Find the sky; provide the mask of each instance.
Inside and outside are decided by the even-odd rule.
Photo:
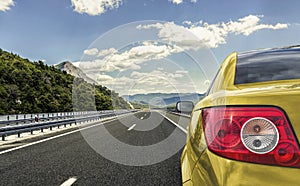
[[[127,94],[158,92],[168,93],[173,92],[187,93],[192,92],[205,92],[211,80],[225,57],[234,51],[239,52],[263,48],[269,48],[300,44],[300,22],[298,12],[300,1],[292,0],[282,1],[242,0],[0,0],[0,48],[7,50],[34,61],[40,60],[49,65],[57,64],[63,61],[71,61],[99,83],[117,91],[122,95]]]

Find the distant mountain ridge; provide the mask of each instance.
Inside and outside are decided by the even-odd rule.
[[[54,65],[56,68],[62,71],[66,71],[69,74],[75,77],[83,79],[87,82],[90,83],[98,85],[98,83],[94,80],[88,76],[79,68],[75,66],[70,62],[69,61],[66,61],[62,62],[56,65]]]
[[[132,103],[146,104],[165,105],[170,105],[175,104],[179,101],[191,101],[195,103],[199,101],[200,99],[204,97],[204,94],[194,93],[150,93],[146,94],[140,94],[130,95],[126,95],[120,96],[123,98],[128,101]]]

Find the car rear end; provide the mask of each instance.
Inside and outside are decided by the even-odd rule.
[[[285,185],[299,185],[300,165],[300,151],[298,139],[300,135],[300,117],[299,113],[300,103],[300,50],[297,46],[289,48],[251,52],[240,55],[234,53],[227,58],[222,65],[206,97],[195,107],[189,128],[187,143],[182,155],[182,167],[183,181],[185,185]]]

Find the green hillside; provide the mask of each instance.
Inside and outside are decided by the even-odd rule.
[[[31,62],[27,59],[24,59],[17,55],[4,51],[0,49],[0,114],[34,113],[49,112],[68,112],[73,111],[73,100],[76,104],[81,103],[83,104],[79,106],[77,104],[75,110],[91,110],[95,109],[95,105],[84,103],[96,103],[96,110],[103,110],[119,108],[130,108],[126,101],[119,97],[117,93],[111,91],[105,87],[100,85],[91,85],[80,79],[74,79],[74,76],[69,75],[65,71],[61,71],[52,66],[47,66],[41,61],[35,62]],[[72,91],[76,92],[75,96],[72,97]],[[75,87],[73,85],[75,81]],[[114,105],[112,102],[113,99]]]

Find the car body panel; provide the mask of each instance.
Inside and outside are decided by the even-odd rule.
[[[300,79],[272,81],[256,83],[252,83],[235,85],[234,83],[236,62],[238,53],[234,52],[228,56],[220,67],[219,71],[212,84],[209,90],[208,95],[195,105],[188,133],[187,143],[184,149],[181,160],[184,185],[275,185],[299,185],[300,168],[296,168],[257,164],[227,159],[219,156],[210,151],[207,147],[201,122],[202,118],[201,110],[205,108],[220,106],[266,106],[277,107],[284,111],[294,131],[296,138],[300,138],[300,118],[299,114],[300,96]]]
[[[300,133],[300,119],[299,115],[300,95],[300,87],[295,87],[296,83],[300,83],[299,79],[298,82],[292,81],[294,82],[285,82],[285,85],[269,86],[258,88],[250,88],[239,90],[229,91],[225,91],[216,96],[216,93],[213,98],[207,96],[195,109],[205,108],[210,107],[217,105],[222,106],[226,105],[227,106],[267,106],[278,107],[284,111],[287,115],[289,121],[293,128],[297,138],[299,139]],[[226,94],[226,98],[222,97]]]
[[[220,185],[232,185],[230,186],[239,185],[271,185],[275,186],[290,185],[299,185],[299,169],[295,168],[291,168],[271,166],[256,164],[247,163],[230,160],[218,156],[206,149],[200,157],[195,167],[191,177],[190,185],[213,185],[211,186]]]

